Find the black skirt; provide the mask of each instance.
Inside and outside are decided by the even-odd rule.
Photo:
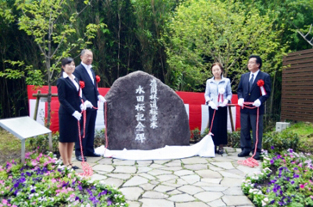
[[[78,123],[77,119],[66,111],[62,109],[62,105],[59,110],[59,142],[75,142],[79,139],[78,136]]]
[[[227,145],[227,107],[219,107],[218,110],[216,110],[213,122],[213,126],[211,131],[214,135],[212,138],[215,146],[223,145]],[[214,110],[210,107],[209,108],[209,129],[211,128],[213,113],[214,115]]]

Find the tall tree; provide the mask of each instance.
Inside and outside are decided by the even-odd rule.
[[[233,0],[223,2],[218,0],[214,1],[198,0],[191,0],[185,2],[178,7],[172,19],[169,20],[168,25],[164,38],[167,42],[168,63],[175,76],[175,83],[174,87],[179,90],[204,90],[200,86],[204,84],[205,80],[210,76],[207,70],[212,63],[216,61],[220,62],[225,68],[225,75],[231,77],[233,88],[236,88],[241,74],[245,72],[248,56],[252,54],[259,54],[264,59],[263,70],[270,73],[274,71],[280,61],[285,49],[284,45],[278,44],[281,31],[273,31],[273,18],[270,18],[271,12],[261,15],[259,11],[252,6],[248,6],[240,2]]]
[[[51,107],[51,87],[53,78],[55,78],[55,72],[60,70],[58,66],[62,57],[67,57],[70,51],[79,46],[85,48],[86,44],[90,43],[90,39],[94,38],[97,31],[103,24],[98,25],[90,24],[86,26],[84,37],[78,39],[74,42],[69,41],[70,36],[76,33],[76,31],[73,27],[73,24],[76,20],[78,16],[90,3],[88,0],[84,2],[86,5],[80,12],[74,11],[71,13],[67,13],[67,6],[70,1],[60,0],[25,1],[21,0],[16,0],[15,3],[17,9],[21,10],[22,14],[18,19],[19,29],[25,31],[29,35],[33,37],[36,44],[40,50],[45,68],[42,72],[40,69],[34,69],[33,66],[26,66],[28,78],[27,80],[33,84],[41,84],[46,83],[48,86],[48,108],[47,127],[50,127]],[[26,70],[18,70],[7,69],[2,75],[8,78],[13,77],[15,78],[24,76]],[[12,66],[17,64],[20,66],[24,65],[24,61],[11,61]],[[43,74],[46,78],[46,82],[43,81]]]

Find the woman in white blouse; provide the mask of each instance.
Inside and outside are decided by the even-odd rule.
[[[211,71],[214,76],[206,81],[205,98],[206,103],[209,107],[209,128],[211,129],[212,137],[215,147],[215,152],[219,154],[223,154],[224,152],[223,146],[227,145],[227,104],[231,101],[232,95],[231,87],[229,78],[224,78],[223,75],[224,69],[220,63],[214,63],[211,67]],[[212,122],[214,110],[216,110],[214,118],[213,123]],[[217,146],[220,148],[217,150]]]

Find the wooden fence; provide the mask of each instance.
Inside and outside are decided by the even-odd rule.
[[[304,121],[313,122],[313,49],[306,50],[295,52],[289,54],[283,58],[283,64],[284,68],[282,74],[282,88],[281,111],[281,120]]]

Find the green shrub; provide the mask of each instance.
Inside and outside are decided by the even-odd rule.
[[[291,149],[298,151],[299,145],[299,137],[297,133],[292,132],[284,130],[285,131],[279,132],[268,132],[263,134],[263,149],[268,150],[270,149],[275,152],[280,152],[284,150]]]
[[[200,141],[202,139],[200,130],[197,128],[195,128],[195,129],[191,131],[191,135],[190,142],[192,143],[196,143]]]
[[[207,127],[201,135],[201,139],[206,136],[209,132],[209,128],[208,129]]]
[[[228,146],[235,148],[239,148],[240,146],[240,131],[235,131],[231,133],[230,132],[226,133],[228,134]]]
[[[100,147],[101,145],[105,145],[105,129],[100,129],[102,130],[96,130],[95,133],[94,144],[94,148]]]
[[[36,150],[38,152],[45,153],[46,155],[49,150],[50,152],[49,145],[49,135],[47,134],[45,135],[40,135],[36,137],[32,138],[29,139],[30,147],[32,150]],[[59,152],[58,147],[59,136],[59,132],[57,132],[52,134],[52,152],[56,154],[60,153]]]

